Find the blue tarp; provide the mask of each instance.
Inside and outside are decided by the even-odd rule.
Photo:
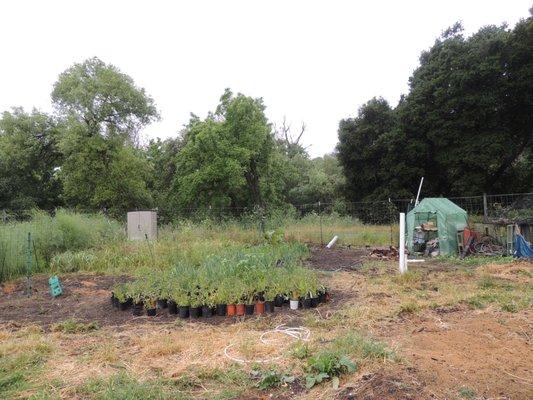
[[[516,235],[515,244],[515,249],[514,256],[518,258],[525,258],[532,259],[533,257],[533,249],[530,244],[526,241],[522,235],[518,234]]]

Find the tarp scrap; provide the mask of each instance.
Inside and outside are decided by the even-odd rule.
[[[525,258],[532,259],[533,257],[533,249],[531,246],[525,239],[522,235],[518,234],[516,234],[515,243],[515,247],[514,256],[518,258]]]

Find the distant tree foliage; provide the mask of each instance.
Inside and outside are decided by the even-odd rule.
[[[425,177],[423,195],[467,196],[484,193],[533,191],[533,19],[530,15],[513,28],[488,26],[469,37],[464,36],[459,23],[446,30],[430,49],[421,54],[420,65],[409,78],[409,91],[394,108],[383,98],[373,98],[360,107],[356,116],[340,120],[336,152],[312,159],[303,143],[306,131],[305,123],[293,130],[287,119],[275,125],[266,118],[264,100],[225,90],[217,107],[203,119],[194,115],[178,134],[164,140],[156,139],[142,146],[138,137],[141,129],[159,118],[153,99],[128,76],[114,66],[93,58],[75,64],[59,75],[51,96],[55,111],[53,116],[34,110],[30,113],[16,107],[0,115],[0,208],[15,209],[70,207],[91,211],[106,210],[117,217],[132,209],[157,208],[163,221],[169,222],[195,213],[212,216],[220,213],[238,216],[245,212],[295,210],[293,206],[329,203],[334,211],[348,210],[345,201],[376,200],[414,197],[421,176]],[[363,221],[380,219],[375,208],[370,207],[357,216]]]
[[[36,207],[44,209],[50,209],[61,203],[60,197],[61,187],[55,170],[61,165],[61,154],[58,148],[59,129],[55,120],[47,115],[35,110],[31,114],[26,112],[21,108],[15,108],[10,112],[3,112],[0,121],[0,208],[22,210]]]
[[[255,99],[239,94],[235,95],[228,89],[221,98],[215,113],[211,113],[204,121],[193,117],[183,133],[183,147],[177,155],[177,174],[173,183],[179,206],[183,208],[195,207],[265,207],[265,197],[269,196],[268,182],[265,178],[268,173],[274,145],[270,124],[264,114],[265,108],[261,99]]]
[[[419,66],[410,79],[410,91],[393,110],[383,99],[373,99],[361,108],[357,117],[340,121],[338,152],[347,179],[346,194],[353,200],[411,196],[415,194],[420,177],[425,176],[424,191],[425,195],[477,195],[484,192],[531,191],[532,168],[533,108],[533,18],[522,20],[512,31],[504,27],[487,26],[466,39],[462,34],[460,23],[444,32],[429,51],[422,53]]]
[[[60,147],[64,160],[59,173],[63,188],[63,197],[66,205],[89,209],[103,209],[119,214],[127,210],[152,206],[152,197],[146,186],[151,174],[150,165],[142,151],[135,148],[138,130],[158,117],[153,101],[142,89],[136,87],[132,79],[111,65],[107,65],[97,58],[92,58],[80,64],[76,64],[60,75],[52,93],[52,99],[64,124],[61,136]]]

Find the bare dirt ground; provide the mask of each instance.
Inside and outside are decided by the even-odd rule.
[[[177,377],[190,366],[200,363],[221,365],[224,369],[229,365],[217,347],[211,353],[205,349],[193,349],[194,341],[190,332],[201,330],[207,339],[214,343],[237,333],[241,335],[253,325],[256,333],[278,323],[302,324],[324,330],[351,327],[368,332],[389,345],[397,353],[399,360],[362,368],[355,374],[343,379],[341,389],[334,391],[324,386],[308,392],[299,385],[293,390],[262,392],[254,390],[238,398],[253,399],[274,398],[337,399],[533,399],[533,352],[531,348],[533,325],[530,306],[507,313],[492,303],[482,308],[472,308],[462,300],[462,292],[478,286],[468,284],[488,274],[508,284],[530,284],[533,263],[489,266],[441,276],[448,266],[441,264],[420,267],[415,282],[390,282],[389,276],[394,274],[395,264],[365,259],[366,251],[346,249],[331,250],[313,249],[309,262],[311,267],[326,271],[323,277],[332,291],[332,301],[314,310],[291,312],[286,310],[267,317],[252,317],[245,321],[221,318],[175,325],[176,318],[163,310],[155,317],[133,317],[129,311],[120,312],[112,307],[109,300],[111,285],[128,278],[77,274],[61,276],[65,295],[54,300],[49,294],[46,276],[33,278],[34,295],[28,298],[24,293],[25,280],[3,286],[0,298],[0,327],[12,332],[28,325],[38,325],[47,332],[54,323],[70,318],[86,322],[97,322],[102,327],[112,327],[118,341],[126,346],[123,356],[128,358],[131,371],[141,374],[152,368],[146,359],[150,344],[148,337],[175,337],[176,341],[157,348],[160,366],[164,357],[183,357],[184,367],[178,367],[174,358],[171,370],[163,371]],[[70,350],[48,365],[48,376],[52,379],[77,371],[78,364],[71,362],[72,356],[81,354],[95,345],[95,338],[60,337],[62,347]],[[103,373],[121,358],[114,343],[109,354],[94,356],[86,372],[69,383],[79,384],[88,373]],[[418,299],[422,307],[411,310],[405,306],[406,299]],[[70,398],[80,397],[67,390],[59,397]],[[423,306],[442,299],[438,306]]]

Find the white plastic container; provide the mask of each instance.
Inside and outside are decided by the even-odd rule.
[[[293,310],[297,310],[299,305],[299,301],[297,300],[290,300],[290,309]]]

